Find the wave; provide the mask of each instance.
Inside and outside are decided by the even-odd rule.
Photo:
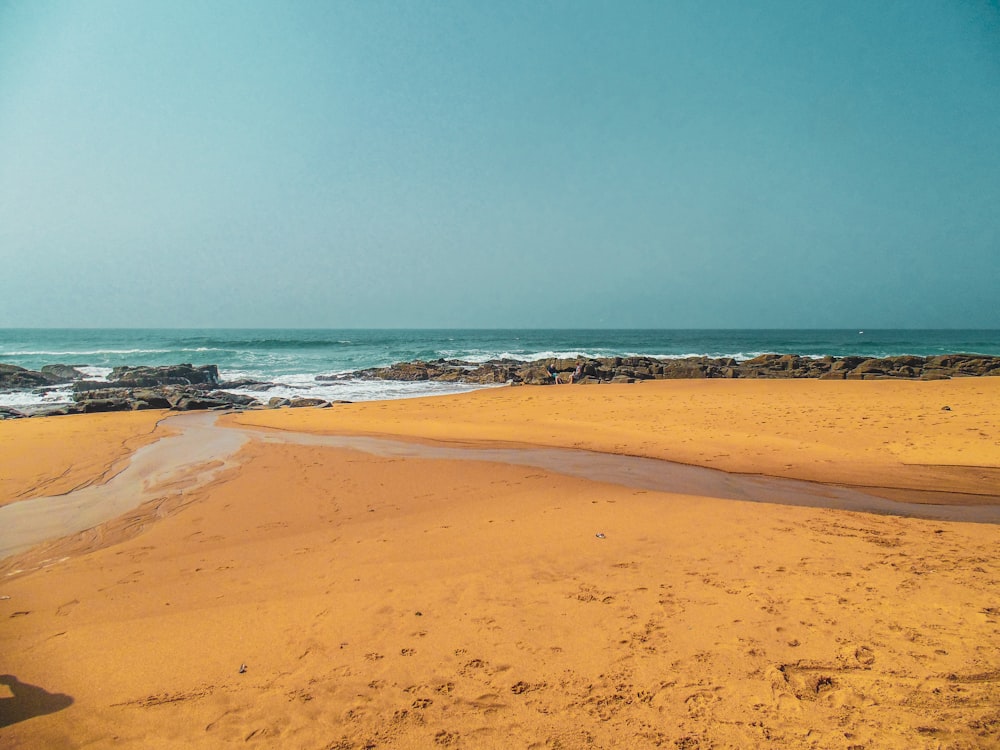
[[[171,349],[97,349],[95,350],[73,350],[51,351],[42,350],[32,351],[13,351],[0,353],[0,356],[92,356],[111,354],[118,355],[143,354],[164,354],[179,350]]]
[[[279,338],[248,338],[244,339],[210,339],[204,342],[205,350],[224,350],[228,351],[269,349],[306,349],[339,348],[356,345],[354,341],[347,339],[341,339]]]

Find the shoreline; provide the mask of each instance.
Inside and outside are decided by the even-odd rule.
[[[505,358],[480,361],[445,359],[404,361],[383,367],[358,369],[330,375],[318,373],[308,377],[310,383],[289,384],[243,377],[233,380],[221,379],[218,365],[121,366],[107,370],[105,379],[95,379],[93,367],[50,364],[37,371],[0,363],[0,395],[30,394],[38,403],[0,405],[0,419],[165,408],[184,411],[213,409],[327,405],[355,400],[342,398],[361,388],[367,395],[359,400],[380,400],[452,393],[502,385],[615,384],[643,382],[651,380],[708,379],[934,380],[1000,375],[1000,357],[975,354],[873,357],[851,355],[814,357],[791,354],[765,354],[745,359],[698,356],[674,357],[635,356],[555,358],[524,360]],[[372,398],[372,385],[388,388]]]
[[[678,381],[580,388],[496,389],[449,397],[224,414],[217,418],[265,435],[288,429],[314,435],[303,444],[250,437],[214,475],[193,484],[187,471],[168,478],[148,503],[61,547],[34,548],[52,558],[36,571],[0,578],[0,673],[17,676],[16,691],[0,683],[0,739],[24,748],[89,745],[210,747],[256,741],[293,748],[550,746],[733,746],[930,748],[938,745],[987,746],[1000,740],[1000,612],[996,600],[998,526],[726,499],[569,476],[550,467],[393,454],[374,455],[324,444],[325,435],[380,435],[428,446],[560,446],[606,453],[697,458],[716,468],[750,467],[794,475],[876,477],[950,488],[996,486],[969,473],[1000,463],[1000,378],[926,382]],[[135,413],[0,422],[0,437],[34,431],[52,476],[99,476],[99,470],[59,462],[74,441],[51,432],[135,419]],[[50,708],[18,721],[17,695],[26,685]],[[123,432],[105,431],[89,447],[110,446],[119,451]],[[926,464],[931,460],[966,464],[962,471]]]

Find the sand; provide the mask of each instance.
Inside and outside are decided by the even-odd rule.
[[[136,449],[154,440],[153,431],[166,414],[160,410],[132,412],[93,414],[81,419],[61,417],[13,420],[0,423],[0,506],[19,500],[42,496],[63,494],[90,484],[105,481],[123,468],[125,459]]]
[[[1000,527],[738,501],[644,490],[570,477],[541,469],[476,461],[379,457],[353,450],[250,440],[229,467],[171,508],[141,508],[86,540],[70,539],[44,548],[50,560],[40,571],[12,575],[18,560],[0,565],[0,654],[0,747],[203,747],[362,748],[366,747],[973,748],[1000,747]],[[439,398],[224,416],[222,422],[291,431],[398,436],[432,443],[566,446],[664,458],[723,469],[884,488],[906,495],[993,502],[1000,459],[1000,378],[933,382],[710,381],[500,389]],[[147,440],[149,421],[101,433],[93,416],[41,420],[46,467],[6,468],[10,424],[0,424],[8,486],[24,497],[81,463],[73,435],[93,434],[92,480],[106,476],[126,440]]]

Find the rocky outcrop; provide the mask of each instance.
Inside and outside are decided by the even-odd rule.
[[[40,387],[63,384],[69,382],[69,378],[63,378],[50,373],[33,371],[18,366],[6,364],[0,364],[0,390],[23,390]]]
[[[729,358],[692,357],[676,359],[659,359],[647,357],[621,357],[575,360],[554,359],[531,362],[495,360],[480,364],[456,360],[417,361],[359,371],[349,375],[317,376],[318,381],[331,381],[349,378],[365,378],[390,380],[456,382],[485,385],[502,383],[544,385],[554,383],[547,367],[553,366],[559,375],[560,382],[569,382],[579,364],[582,375],[575,381],[581,384],[632,382],[655,379],[728,378],[753,378],[878,379],[887,378],[926,379],[972,376],[1000,376],[1000,357],[959,354],[933,357],[903,356],[883,358],[868,358],[856,356],[815,358],[789,354],[765,354],[742,362]]]
[[[60,383],[66,383],[71,381],[85,378],[86,374],[82,372],[73,366],[62,364],[44,365],[40,371],[42,374],[57,378]]]
[[[202,385],[216,387],[219,383],[218,367],[214,365],[194,366],[190,364],[175,365],[155,367],[130,367],[126,366],[114,368],[109,376],[108,380],[120,386],[143,387],[170,385]]]
[[[257,400],[249,396],[190,386],[171,385],[139,388],[120,387],[111,383],[111,387],[79,391],[74,394],[74,404],[68,407],[71,412],[110,411],[156,409],[170,409],[180,411],[243,408],[259,406]]]

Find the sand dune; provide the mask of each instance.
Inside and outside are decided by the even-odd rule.
[[[350,449],[250,440],[231,466],[170,504],[151,502],[92,531],[4,562],[0,591],[0,655],[0,690],[0,747],[194,747],[385,748],[602,747],[978,748],[1000,746],[1000,531],[996,525],[932,521],[658,492],[570,477],[533,467],[484,462],[375,456]],[[493,390],[464,396],[239,415],[222,420],[281,429],[400,436],[427,441],[572,446],[808,479],[969,494],[989,503],[1000,461],[1000,378],[924,383],[681,383]],[[9,468],[11,487],[47,486],[77,460],[56,429],[81,429],[92,417],[54,419],[45,443],[47,470]],[[149,424],[124,423],[92,439],[112,462],[128,434],[143,435]],[[51,560],[36,572],[9,575],[19,564]]]

